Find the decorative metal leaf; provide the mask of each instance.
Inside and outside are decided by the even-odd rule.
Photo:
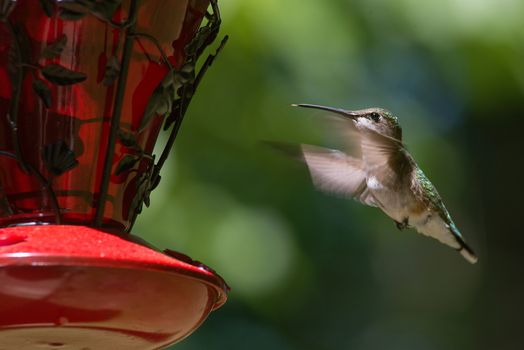
[[[48,59],[53,58],[60,55],[65,47],[67,43],[67,36],[64,34],[57,39],[57,40],[45,47],[42,53],[42,57]]]
[[[195,36],[191,41],[185,48],[185,53],[189,56],[200,56],[201,54],[208,45],[213,42],[218,34],[218,27],[209,22],[209,24],[205,26],[200,28]]]
[[[15,45],[11,45],[7,54],[7,69],[11,82],[15,87],[17,85],[13,84],[16,80],[18,71],[21,69],[19,64],[21,60],[16,49]]]
[[[128,216],[131,217],[133,216],[133,213],[140,214],[142,211],[143,203],[142,199],[143,195],[142,191],[140,189],[140,184],[137,184],[137,190],[135,195],[132,200],[131,204],[129,208],[129,212]]]
[[[168,117],[166,118],[163,130],[165,131],[165,130],[169,129],[172,124],[180,117],[181,111],[181,99],[178,99],[174,101],[174,105]]]
[[[170,69],[162,81],[161,84],[164,88],[166,88],[173,85],[175,77],[175,71]]]
[[[167,90],[160,85],[154,90],[154,91],[149,100],[144,113],[138,132],[140,132],[144,130],[152,119],[156,114],[163,115],[167,114],[170,111],[172,103],[172,96],[170,96]]]
[[[50,17],[53,15],[54,9],[54,4],[50,1],[52,0],[40,0],[40,3],[43,10],[45,14],[49,17]]]
[[[128,154],[123,157],[118,164],[116,169],[115,171],[115,175],[119,175],[124,172],[128,171],[133,168],[140,158]]]
[[[66,68],[57,64],[49,64],[41,69],[41,72],[46,79],[51,82],[58,85],[69,85],[81,82],[87,78],[86,74],[79,72],[73,71]]]
[[[10,13],[13,9],[16,3],[16,1],[12,0],[0,0],[0,19],[4,19],[8,17]]]
[[[150,189],[148,190],[152,191],[157,188],[161,180],[161,175],[159,174],[151,180]]]
[[[119,62],[117,57],[115,56],[111,56],[108,61],[106,65],[105,70],[103,81],[103,84],[106,86],[113,84],[116,79],[119,75],[120,71],[120,62]]]
[[[8,71],[13,81],[17,79],[16,76],[21,70],[20,66],[22,62],[29,62],[31,55],[31,48],[27,34],[25,30],[22,26],[17,25],[13,25],[14,37],[13,39],[15,39],[9,49],[8,54]],[[17,84],[13,84],[14,86]]]
[[[51,106],[52,100],[52,96],[50,88],[41,80],[37,79],[33,79],[32,87],[36,94],[39,96],[46,108],[50,108]]]
[[[131,203],[129,212],[129,216],[132,217],[133,213],[139,214],[142,212],[143,204],[146,204],[146,206],[150,206],[150,198],[149,200],[150,192],[150,181],[149,176],[150,178],[150,172],[146,172],[141,175],[136,177],[136,193]]]
[[[100,1],[95,3],[92,9],[92,13],[96,16],[102,19],[109,20],[111,20],[115,12],[120,5],[122,1],[123,0],[103,0],[105,1]]]
[[[42,156],[44,163],[49,171],[54,175],[58,176],[75,167],[79,164],[74,153],[62,139],[56,143],[45,145],[43,149]]]
[[[150,192],[149,190],[145,190],[143,200],[143,202],[147,208],[148,207],[150,206]]]
[[[60,10],[65,10],[85,15],[89,13],[89,12],[95,5],[95,0],[61,0],[57,3]]]
[[[62,0],[57,3],[60,10],[59,14],[61,18],[66,20],[75,21],[80,19],[87,15],[94,5],[94,0]]]
[[[144,184],[143,195],[143,201],[147,208],[148,207],[150,206],[150,196],[152,191],[158,184],[160,180],[160,177],[157,177],[155,185],[151,183],[151,178],[150,180],[148,176],[148,180],[146,184]]]
[[[9,202],[5,196],[0,196],[0,215],[2,216],[6,216],[13,215],[13,211]]]
[[[122,130],[118,130],[118,136],[121,142],[124,146],[131,148],[139,146],[137,144],[136,136],[130,132],[126,132]]]
[[[112,18],[115,12],[121,4],[122,0],[63,0],[58,3],[60,10],[60,17],[69,20],[77,20],[83,17],[89,13],[91,13],[103,20],[110,21]]]
[[[87,13],[96,6],[96,1],[100,1],[100,0],[59,0],[57,1],[58,7],[69,10],[79,12]],[[102,0],[101,1],[105,1],[106,0]]]
[[[64,20],[69,20],[73,21],[78,20],[82,18],[88,14],[69,10],[65,9],[60,9],[59,14],[60,18]]]
[[[194,38],[186,45],[185,49],[185,53],[189,56],[193,56],[197,55],[198,51],[204,46],[207,39],[210,34],[211,28],[207,26],[200,28]]]
[[[175,73],[174,78],[174,90],[176,93],[176,97],[182,97],[184,89],[185,90],[186,98],[190,87],[193,83],[195,79],[195,70],[194,63],[186,63],[180,70]]]

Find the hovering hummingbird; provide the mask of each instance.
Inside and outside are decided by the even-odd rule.
[[[398,229],[414,228],[420,233],[434,238],[460,252],[463,257],[471,263],[477,263],[477,256],[467,244],[452,220],[449,213],[436,189],[417,164],[402,142],[402,130],[397,118],[388,111],[380,108],[371,108],[353,111],[310,104],[295,104],[294,106],[324,110],[343,117],[348,124],[349,137],[359,146],[361,155],[357,157],[351,156],[341,151],[303,144],[299,146],[301,157],[308,167],[313,183],[319,190],[352,198],[366,205],[379,208],[387,215],[395,221]]]

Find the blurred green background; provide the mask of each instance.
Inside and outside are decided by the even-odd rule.
[[[222,0],[223,34],[230,34],[230,41],[208,73],[191,106],[159,188],[152,195],[152,206],[140,216],[134,231],[158,246],[176,249],[215,268],[232,287],[228,302],[210,317],[194,334],[173,348],[181,350],[214,349],[326,349],[524,349],[524,295],[521,210],[523,161],[521,140],[524,85],[524,2],[517,0],[454,0],[432,1],[400,0]],[[260,139],[331,145],[320,113],[289,107],[298,102],[323,104],[351,109],[378,106],[392,110],[400,118],[406,145],[439,190],[459,228],[480,257],[478,265],[470,265],[456,252],[411,230],[399,232],[392,221],[376,209],[350,201],[329,197],[314,191],[305,168],[261,146]]]

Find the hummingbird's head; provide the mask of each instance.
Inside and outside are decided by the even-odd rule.
[[[348,117],[353,120],[356,127],[361,131],[371,130],[383,135],[391,137],[400,140],[402,136],[402,131],[397,118],[387,110],[380,108],[370,108],[366,109],[353,111],[346,111]]]
[[[352,120],[357,129],[362,132],[373,131],[386,136],[401,140],[402,136],[402,130],[397,118],[390,112],[381,108],[370,108],[359,110],[347,110],[317,105],[305,104],[297,104],[296,106],[325,110],[332,112]]]

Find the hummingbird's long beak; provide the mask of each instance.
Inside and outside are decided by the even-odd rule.
[[[314,109],[318,109],[327,111],[335,113],[351,119],[353,120],[359,115],[357,112],[336,108],[318,105],[310,104],[292,104],[292,106],[297,107],[309,108]]]

